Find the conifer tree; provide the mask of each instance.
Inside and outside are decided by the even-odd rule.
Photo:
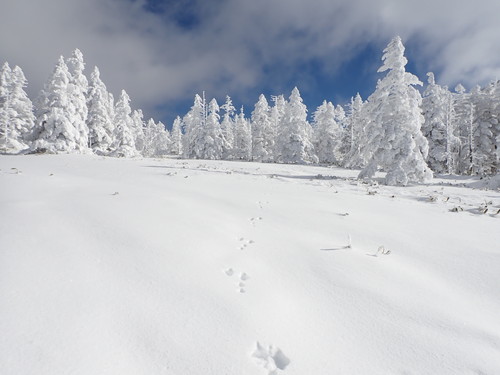
[[[234,132],[235,122],[234,120],[235,108],[230,97],[226,95],[226,102],[220,108],[225,112],[222,118],[221,127],[222,135],[224,140],[223,147],[222,158],[227,160],[231,158],[233,148],[234,144]]]
[[[65,61],[62,55],[58,61],[51,76],[45,85],[38,98],[35,113],[37,118],[36,120],[38,129],[34,132],[35,141],[31,148],[36,152],[48,152],[52,153],[65,152],[85,152],[87,149],[87,139],[81,127],[74,127],[79,124],[80,118],[72,99],[74,87],[71,83],[72,78]]]
[[[427,161],[430,168],[437,173],[446,173],[451,174],[457,172],[460,145],[460,141],[457,135],[455,109],[452,95],[446,87],[442,87],[435,83],[435,79],[433,73],[428,73],[428,84],[423,96],[422,107],[424,118],[424,123],[422,127],[422,131],[428,142],[429,146],[429,151]]]
[[[273,153],[275,141],[275,133],[273,127],[273,122],[271,116],[271,110],[265,96],[261,94],[257,103],[256,104],[251,116],[252,142],[252,160],[263,162],[271,162],[273,159]]]
[[[84,74],[85,64],[83,59],[83,55],[79,49],[75,49],[70,58],[67,59],[67,64],[70,75],[70,79],[68,85],[68,98],[69,102],[68,109],[70,113],[70,120],[78,135],[77,139],[78,149],[82,152],[86,151],[88,148],[89,129],[86,123],[88,114],[87,100],[86,96],[88,92],[88,80]]]
[[[204,135],[202,158],[213,160],[218,160],[222,159],[224,149],[229,148],[224,146],[224,140],[220,124],[219,107],[216,99],[212,99],[208,106],[208,113],[206,121],[206,128]]]
[[[18,153],[24,150],[28,149],[34,125],[34,117],[32,103],[23,88],[27,86],[27,81],[21,68],[16,65],[12,71],[7,62],[0,69],[0,148],[1,152],[12,153]]]
[[[183,147],[183,156],[188,159],[193,158],[201,158],[201,145],[203,140],[206,120],[206,100],[197,94],[195,96],[194,103],[190,110],[183,119],[184,126]]]
[[[131,115],[132,111],[130,107],[130,99],[125,90],[122,90],[120,97],[115,106],[115,116],[114,120],[115,124],[114,135],[114,141],[110,155],[117,157],[134,157],[139,155],[135,145],[135,139],[131,129],[132,125],[132,120]]]
[[[145,123],[143,119],[143,113],[141,109],[137,109],[132,111],[131,118],[131,125],[130,129],[132,133],[134,138],[134,142],[136,149],[140,154],[143,152],[144,148],[145,137],[144,133]]]
[[[243,106],[242,106],[236,120],[235,127],[235,135],[233,153],[233,158],[237,160],[244,160],[246,161],[251,160],[252,150],[252,141],[250,125],[249,121],[245,117],[244,110]]]
[[[313,142],[319,162],[329,164],[339,164],[339,156],[338,151],[340,143],[341,134],[341,130],[335,119],[336,115],[335,107],[332,103],[325,100],[316,110],[313,115],[313,125],[314,133]]]
[[[183,145],[182,138],[182,119],[178,116],[177,116],[173,124],[171,134],[171,138],[170,153],[173,155],[182,155],[182,143]]]
[[[364,103],[358,92],[355,97],[351,99],[349,106],[349,112],[345,123],[345,127],[342,133],[342,138],[340,152],[342,159],[342,165],[347,168],[357,168],[362,167],[366,164],[361,160],[360,156],[362,144],[361,143],[361,134],[363,133],[365,120],[364,122],[363,112]]]
[[[113,120],[114,111],[112,107],[113,105],[106,87],[100,77],[99,69],[96,66],[90,76],[90,80],[87,98],[88,115],[87,118],[87,125],[89,129],[89,146],[95,153],[104,155],[111,151],[111,147],[113,140],[114,125]]]
[[[307,108],[303,103],[298,89],[295,87],[292,91],[288,102],[285,108],[284,114],[279,124],[276,144],[278,152],[276,156],[278,162],[287,163],[316,163],[318,160],[314,152],[314,148],[311,140],[312,130],[307,120]]]
[[[365,135],[367,142],[361,150],[365,160],[369,160],[368,165],[359,173],[359,178],[371,178],[380,166],[387,172],[385,182],[389,185],[406,185],[411,182],[422,182],[431,178],[432,174],[425,161],[428,151],[428,143],[421,131],[422,124],[424,120],[420,112],[421,94],[412,86],[422,84],[415,75],[404,71],[407,60],[404,56],[404,47],[399,36],[395,37],[384,50],[383,65],[378,71],[383,72],[388,71],[387,75],[378,82],[376,90],[368,99],[370,122],[365,128]]]

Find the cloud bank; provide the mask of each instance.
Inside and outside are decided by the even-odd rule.
[[[46,80],[60,54],[68,56],[76,46],[84,52],[88,71],[98,64],[103,79],[114,94],[124,87],[132,97],[134,106],[143,108],[147,114],[159,116],[165,103],[191,97],[202,89],[221,99],[226,94],[255,101],[261,87],[271,87],[278,93],[288,89],[297,77],[305,74],[302,67],[312,60],[318,62],[317,71],[306,74],[334,75],[342,64],[348,64],[350,59],[370,44],[382,49],[392,36],[401,35],[420,69],[435,71],[439,82],[452,85],[460,81],[469,86],[500,77],[500,57],[498,53],[500,1],[482,0],[481,4],[448,0],[435,1],[379,0],[272,0],[208,0],[152,1],[138,0],[6,0],[0,13],[0,59],[21,66],[29,80],[29,93],[33,97]],[[379,63],[377,59],[374,63],[374,73]]]

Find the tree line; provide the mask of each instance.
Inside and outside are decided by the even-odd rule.
[[[378,71],[387,73],[378,81],[375,91],[364,101],[358,93],[345,108],[325,100],[313,113],[309,122],[307,118],[307,109],[296,87],[287,99],[282,95],[270,97],[271,103],[261,94],[249,117],[245,116],[243,107],[237,112],[229,95],[220,107],[215,99],[208,101],[204,94],[195,96],[193,105],[186,115],[176,118],[169,132],[163,124],[152,119],[145,121],[141,110],[132,110],[129,97],[124,89],[116,101],[101,79],[99,69],[95,66],[88,80],[84,73],[85,65],[81,51],[76,49],[69,58],[60,57],[52,73],[33,104],[24,89],[28,83],[21,68],[4,63],[0,71],[0,150],[4,153],[93,153],[106,156],[123,157],[175,155],[183,158],[308,164],[317,163],[361,169],[359,178],[371,178],[378,169],[386,172],[385,182],[394,186],[428,181],[434,174],[492,175],[498,173],[500,162],[500,86],[497,80],[484,87],[479,86],[468,92],[459,84],[452,93],[446,86],[437,85],[433,73],[428,73],[428,83],[422,95],[414,86],[424,85],[417,77],[404,69],[407,63],[401,38],[395,37],[383,51],[382,64]]]

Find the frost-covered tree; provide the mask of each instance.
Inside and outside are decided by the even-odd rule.
[[[474,166],[477,162],[476,153],[476,146],[474,140],[474,136],[477,128],[475,104],[473,98],[478,95],[481,89],[478,85],[472,92],[467,93],[465,88],[459,83],[455,88],[455,93],[452,94],[453,100],[453,123],[460,141],[460,146],[458,162],[458,174],[474,174]]]
[[[111,151],[111,146],[113,142],[114,122],[113,123],[114,111],[112,101],[105,85],[101,79],[99,70],[96,66],[90,76],[89,87],[87,97],[88,116],[87,117],[87,125],[89,129],[89,146],[96,154],[104,155]]]
[[[332,103],[325,100],[316,110],[313,115],[313,127],[314,131],[313,142],[317,157],[320,163],[335,164],[339,164],[339,155],[338,151],[341,137],[341,130],[335,119],[336,115],[336,111],[334,106]]]
[[[273,133],[274,145],[272,152],[272,161],[276,161],[279,150],[277,144],[277,138],[279,126],[282,119],[285,113],[286,106],[287,102],[283,95],[279,95],[277,96],[272,96],[271,98],[274,104],[271,108],[270,111],[271,128]]]
[[[12,75],[12,71],[8,63],[6,61],[0,70],[0,143],[0,149],[5,153],[10,152],[14,149],[17,148],[15,144],[12,144],[13,139],[10,121],[12,115],[12,111],[10,103],[11,92],[13,83]]]
[[[27,81],[21,68],[16,65],[12,71],[6,62],[0,70],[0,149],[2,152],[17,153],[28,148],[32,131],[34,126],[34,118],[32,102],[28,97],[24,89],[27,85]]]
[[[145,123],[143,119],[144,118],[142,110],[139,109],[132,111],[131,118],[131,128],[130,128],[134,138],[135,147],[139,153],[142,153],[144,148],[145,137],[144,133]]]
[[[86,124],[88,113],[87,101],[86,96],[88,92],[88,80],[84,74],[85,64],[83,59],[83,55],[79,49],[75,49],[70,58],[67,59],[68,70],[70,74],[70,78],[68,86],[68,94],[69,104],[68,109],[70,113],[70,120],[72,123],[74,128],[78,133],[78,147],[82,152],[88,148],[88,142],[89,130],[87,124]]]
[[[224,111],[222,118],[221,127],[222,135],[224,140],[223,147],[222,158],[227,160],[231,158],[233,148],[234,144],[234,130],[235,122],[234,120],[235,108],[230,97],[226,95],[226,102],[219,108]]]
[[[252,158],[254,161],[267,162],[273,161],[273,153],[275,145],[275,133],[273,123],[271,116],[271,110],[265,96],[261,94],[257,103],[256,104],[251,116],[252,144]]]
[[[178,115],[174,121],[172,128],[171,135],[170,153],[173,155],[182,155],[182,120]]]
[[[216,160],[222,159],[224,150],[228,148],[225,144],[220,124],[219,107],[216,99],[212,99],[208,106],[208,113],[206,121],[203,144],[203,150],[201,157],[205,159]]]
[[[170,135],[168,131],[162,122],[155,123],[154,119],[150,119],[146,124],[144,131],[144,146],[142,154],[147,157],[155,157],[169,154],[170,142]]]
[[[427,162],[430,168],[437,173],[444,173],[451,174],[457,172],[460,145],[460,141],[457,135],[455,110],[453,97],[447,88],[436,84],[433,72],[428,74],[428,85],[423,95],[422,108],[424,119],[424,123],[422,127],[422,131],[428,142],[429,146],[429,150]]]
[[[31,148],[36,152],[48,152],[52,153],[65,152],[86,152],[88,143],[87,134],[81,125],[81,118],[74,101],[75,95],[75,85],[71,83],[72,78],[65,61],[61,55],[52,73],[37,99],[35,112],[37,125],[38,127],[34,133],[35,140]]]
[[[362,152],[366,160],[370,160],[368,164],[359,174],[359,178],[371,178],[380,166],[387,172],[385,182],[390,185],[406,185],[411,182],[422,182],[432,178],[432,173],[425,161],[428,151],[427,139],[422,135],[421,128],[424,120],[420,110],[421,100],[421,95],[413,86],[422,84],[415,75],[404,71],[407,60],[404,56],[404,47],[399,36],[395,37],[384,50],[383,65],[378,71],[383,72],[388,71],[385,77],[378,82],[375,92],[368,99],[370,122],[365,129],[367,142],[363,147]]]
[[[236,120],[235,127],[234,137],[233,158],[237,160],[244,160],[246,161],[251,160],[252,150],[252,141],[250,125],[249,121],[245,117],[244,110],[243,106],[242,106]]]
[[[473,156],[473,173],[480,175],[492,175],[497,173],[499,169],[496,147],[496,140],[500,115],[498,97],[496,97],[498,81],[494,81],[479,91],[472,99],[474,103],[476,112],[475,114],[476,130],[473,136],[473,141],[476,151]]]
[[[276,158],[278,162],[287,163],[316,163],[318,160],[314,152],[314,147],[311,141],[312,131],[310,124],[307,121],[307,109],[302,100],[299,90],[295,87],[292,91],[288,102],[285,108],[284,114],[279,124],[278,132],[276,142],[277,153]]]
[[[185,116],[183,120],[184,127],[183,146],[183,156],[186,158],[201,158],[201,153],[202,149],[201,145],[204,138],[204,134],[206,121],[206,100],[197,94],[195,96],[194,103],[190,111]]]
[[[345,122],[345,126],[342,133],[340,152],[342,159],[342,165],[347,168],[358,168],[363,166],[367,163],[360,159],[360,154],[362,145],[360,139],[361,135],[364,130],[364,126],[365,122],[363,114],[364,114],[363,108],[364,104],[361,97],[358,92],[355,97],[350,100],[348,115]]]
[[[131,117],[132,111],[130,107],[130,99],[125,90],[122,90],[120,97],[115,106],[115,116],[114,120],[115,126],[113,139],[114,139],[110,156],[121,157],[132,157],[139,156],[139,153],[136,148],[134,135],[131,130],[132,124],[132,119]]]

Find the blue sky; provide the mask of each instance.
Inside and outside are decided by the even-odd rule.
[[[145,116],[164,121],[169,127],[176,114],[184,115],[190,106],[195,93],[206,91],[208,98],[216,97],[220,104],[228,93],[236,106],[244,105],[249,116],[259,94],[288,96],[293,86],[298,86],[311,113],[325,99],[344,105],[358,91],[364,99],[374,90],[383,49],[393,36],[400,35],[407,49],[408,69],[425,81],[427,71],[434,71],[438,82],[453,87],[460,81],[468,88],[476,84],[483,84],[500,76],[500,55],[498,51],[500,2],[496,0],[482,0],[478,3],[449,0],[348,0],[43,0],[4,0],[0,14],[0,60],[21,66],[29,81],[28,92],[33,99],[47,78],[60,54],[68,57],[74,48],[80,48],[84,54],[88,72],[96,65],[100,67],[102,79],[116,96],[121,89],[126,89],[132,99],[132,107],[143,109]]]

